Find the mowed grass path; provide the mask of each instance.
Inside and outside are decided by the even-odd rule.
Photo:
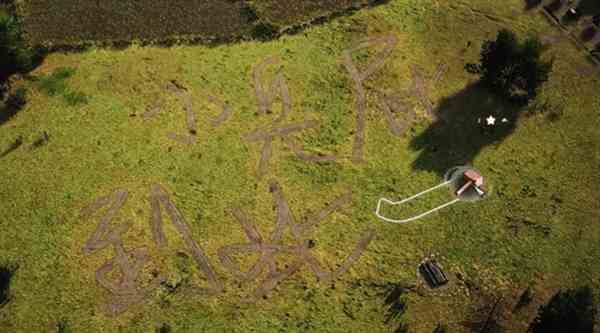
[[[409,65],[417,65],[430,77],[441,61],[449,68],[442,81],[428,91],[435,104],[459,94],[476,79],[464,72],[464,64],[476,61],[482,40],[493,38],[501,27],[511,28],[524,37],[532,34],[551,35],[558,33],[539,15],[522,15],[522,1],[452,1],[391,0],[388,4],[365,10],[269,43],[249,42],[215,47],[183,46],[170,49],[132,46],[122,51],[93,49],[79,54],[51,54],[34,74],[46,75],[63,66],[77,70],[66,82],[69,89],[88,95],[88,103],[72,106],[59,96],[49,97],[30,82],[27,107],[0,128],[0,147],[7,147],[20,135],[26,144],[0,160],[0,265],[19,265],[10,283],[11,302],[0,309],[0,332],[56,332],[59,326],[70,332],[151,332],[166,323],[176,332],[210,332],[233,331],[390,332],[404,324],[413,332],[430,332],[441,322],[454,333],[468,330],[461,322],[472,319],[476,311],[499,295],[504,295],[503,322],[509,331],[524,331],[538,307],[558,289],[588,285],[597,290],[600,273],[599,195],[593,184],[600,184],[600,84],[591,78],[577,75],[575,69],[587,61],[568,41],[554,45],[547,53],[555,58],[555,70],[539,98],[565,107],[562,119],[552,123],[539,115],[519,117],[512,134],[479,150],[472,163],[488,178],[493,195],[477,204],[459,204],[408,226],[384,224],[372,214],[378,197],[402,198],[441,182],[439,174],[414,167],[413,162],[428,151],[415,150],[410,143],[431,125],[415,97],[407,99],[422,117],[402,139],[391,134],[377,105],[375,88],[399,92],[411,88]],[[115,220],[134,222],[124,239],[127,250],[145,245],[151,252],[151,261],[143,275],[154,267],[167,275],[169,285],[207,285],[191,260],[176,254],[186,249],[172,225],[164,220],[169,247],[158,251],[151,238],[149,192],[152,183],[164,184],[227,287],[226,295],[212,298],[159,289],[149,300],[114,319],[102,312],[110,295],[95,282],[94,271],[114,254],[109,248],[84,258],[80,249],[96,227],[96,221],[83,221],[78,218],[80,209],[118,186],[130,190],[130,198]],[[242,228],[226,210],[237,205],[248,213],[266,238],[276,225],[272,198],[268,190],[268,179],[279,180],[298,221],[349,190],[354,193],[352,205],[338,211],[313,233],[315,256],[333,270],[367,229],[374,229],[378,236],[351,270],[333,284],[321,285],[306,268],[280,285],[268,298],[252,305],[242,305],[239,300],[259,285],[254,281],[240,284],[218,261],[217,248],[246,240]],[[322,128],[303,132],[294,138],[312,152],[334,153],[346,157],[334,163],[315,165],[299,160],[281,141],[276,139],[267,177],[256,180],[262,144],[248,144],[241,137],[278,116],[279,106],[272,115],[257,115],[251,69],[273,54],[282,60],[268,72],[280,68],[290,88],[294,108],[288,122],[319,119]],[[393,33],[400,41],[384,68],[366,83],[369,95],[364,166],[350,163],[355,118],[353,85],[341,62],[342,51],[365,37]],[[416,285],[416,267],[422,257],[438,252],[452,277],[451,287],[438,293],[405,293],[405,314],[390,320],[385,298],[395,284]],[[167,139],[167,132],[185,132],[185,117],[177,97],[165,88],[170,79],[182,83],[191,91],[199,127],[195,145],[187,147]],[[208,121],[221,112],[205,100],[206,93],[218,96],[233,106],[234,116],[218,128],[211,128]],[[529,286],[535,291],[534,303],[519,313],[510,311],[522,291]],[[450,195],[441,192],[410,207],[415,212],[445,200]],[[155,104],[164,110],[154,119],[142,120],[141,114]],[[51,141],[35,150],[29,147],[46,130]],[[466,103],[462,112],[480,114],[477,103]],[[367,59],[367,53],[360,53],[356,60]],[[474,119],[456,127],[474,125]]]

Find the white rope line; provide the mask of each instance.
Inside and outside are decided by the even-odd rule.
[[[377,217],[385,221],[390,223],[401,224],[411,222],[451,205],[461,200],[458,198],[441,205],[430,210],[413,217],[406,219],[399,220],[395,219],[391,219],[384,216],[380,214],[381,204],[384,203],[394,206],[403,204],[427,193],[435,190],[441,187],[447,186],[453,180],[449,180],[419,193],[407,198],[400,201],[392,201],[388,199],[384,198],[379,199],[375,213]]]

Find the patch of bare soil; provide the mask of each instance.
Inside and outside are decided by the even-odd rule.
[[[579,75],[591,77],[600,74],[600,66],[596,65],[581,65],[576,68],[576,71]]]
[[[560,42],[568,40],[568,38],[562,34],[557,34],[555,35],[550,35],[542,36],[540,39],[543,44],[550,45],[554,45]]]

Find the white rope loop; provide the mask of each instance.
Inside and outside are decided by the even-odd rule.
[[[401,224],[412,222],[437,211],[453,204],[461,200],[457,198],[453,200],[436,207],[430,210],[413,217],[405,219],[391,219],[384,216],[380,213],[382,203],[385,203],[394,206],[403,204],[416,198],[442,187],[444,187],[450,184],[452,180],[448,180],[440,184],[407,198],[400,201],[394,201],[384,198],[379,199],[375,213],[377,217],[385,221],[390,223]]]

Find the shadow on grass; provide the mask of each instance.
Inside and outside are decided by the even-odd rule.
[[[436,119],[424,132],[411,141],[411,148],[421,152],[413,164],[413,169],[432,171],[442,176],[450,168],[454,166],[471,164],[483,148],[492,144],[500,143],[514,131],[518,117],[524,108],[505,102],[490,92],[480,83],[474,83],[467,86],[458,93],[441,101],[434,112]],[[489,115],[496,118],[495,125],[491,126],[486,125],[486,119]]]
[[[388,306],[385,323],[389,323],[391,320],[396,319],[401,316],[406,310],[407,306],[405,297],[403,297],[406,292],[406,287],[401,284],[397,284],[393,286],[393,288],[387,295],[385,301],[386,306]]]
[[[20,136],[15,139],[15,140],[7,149],[1,152],[0,153],[0,158],[2,158],[6,156],[19,148],[19,147],[23,145],[23,140],[21,136]]]
[[[587,42],[593,39],[598,32],[595,31],[597,30],[593,27],[589,26],[582,30],[579,36],[579,37],[583,42]]]
[[[537,333],[571,332],[576,333],[590,333],[594,332],[597,310],[593,298],[593,291],[588,287],[581,287],[577,289],[572,289],[564,291],[560,290],[549,300],[547,304],[541,306],[538,311],[538,315],[530,325],[528,332]]]
[[[546,9],[551,13],[553,13],[560,9],[563,5],[563,1],[561,0],[555,0],[555,1],[545,6]]]
[[[170,333],[172,332],[171,327],[167,324],[165,323],[160,327],[155,330],[156,333]]]
[[[18,267],[14,266],[15,267],[7,266],[0,266],[0,309],[10,301],[10,284],[13,277]]]
[[[444,326],[440,324],[438,324],[432,333],[447,333],[447,331],[445,327],[446,326]]]
[[[24,89],[18,89],[15,93],[11,94],[4,103],[0,102],[0,127],[7,122],[13,117],[25,106],[26,100],[26,93]],[[15,139],[6,150],[0,150],[0,159],[11,153],[20,147],[23,143],[23,138],[20,136]]]
[[[7,122],[13,117],[25,106],[26,102],[26,93],[24,89],[19,89],[14,93],[8,96],[8,97],[4,103],[0,102],[0,127]]]
[[[525,8],[526,10],[530,10],[535,8],[540,5],[541,5],[542,1],[543,0],[525,0]]]

